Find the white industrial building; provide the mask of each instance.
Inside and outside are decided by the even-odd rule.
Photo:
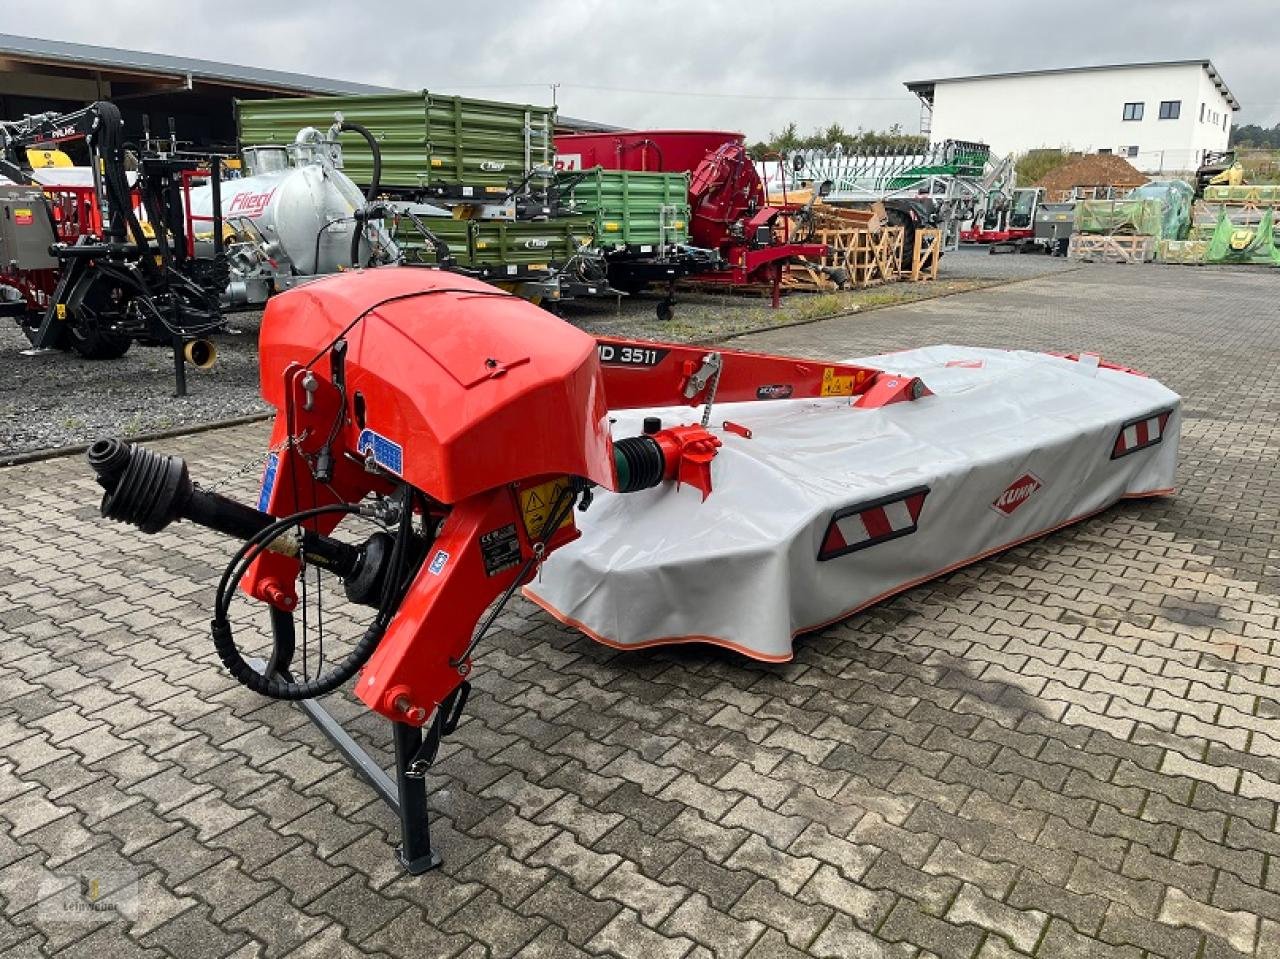
[[[1193,170],[1206,152],[1226,149],[1233,113],[1241,108],[1210,59],[1202,59],[1030,71],[907,82],[906,87],[923,100],[922,129],[934,142],[951,139],[986,142],[1000,155],[1040,148],[1064,148],[1076,151],[1122,155],[1143,172],[1152,173]]]

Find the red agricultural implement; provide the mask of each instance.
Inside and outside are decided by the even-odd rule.
[[[779,303],[783,264],[794,258],[820,259],[828,253],[825,245],[811,242],[803,205],[769,203],[765,188],[740,134],[714,131],[640,131],[615,134],[580,134],[557,138],[557,165],[569,170],[602,166],[609,169],[690,173],[691,241],[695,246],[719,252],[724,268],[694,277],[700,282],[728,285],[771,285],[774,307]]]
[[[298,287],[270,300],[261,326],[262,394],[277,412],[256,508],[192,484],[184,461],[111,439],[94,444],[88,458],[104,491],[102,515],[155,533],[181,518],[245,541],[230,561],[214,596],[211,635],[219,659],[240,684],[267,697],[296,701],[401,818],[403,864],[418,873],[440,862],[430,844],[424,774],[463,714],[475,655],[506,604],[523,585],[557,616],[614,645],[703,640],[772,660],[788,658],[789,635],[992,551],[1095,512],[1121,497],[1166,491],[1176,455],[1178,398],[1153,380],[1096,360],[989,352],[949,362],[953,347],[931,360],[937,382],[859,362],[841,363],[669,344],[596,339],[524,301],[472,279],[434,270],[395,267],[347,272]],[[308,626],[315,632],[321,611],[304,586],[312,569],[340,576],[351,616],[360,605],[374,611],[340,658],[306,657]],[[357,699],[393,724],[394,780],[314,700],[353,679]],[[230,607],[237,587],[269,610],[271,645],[261,660],[245,655],[256,629],[233,626]],[[340,537],[356,516],[380,527],[361,542]],[[894,365],[921,362],[902,354],[882,359]],[[594,566],[606,553],[617,574]],[[295,614],[303,623],[299,658]]]

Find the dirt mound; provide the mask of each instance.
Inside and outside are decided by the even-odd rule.
[[[1069,196],[1075,188],[1112,187],[1118,190],[1128,190],[1146,183],[1148,178],[1136,169],[1122,157],[1109,154],[1089,154],[1075,156],[1047,174],[1035,185],[1044,188],[1051,202],[1065,195]]]

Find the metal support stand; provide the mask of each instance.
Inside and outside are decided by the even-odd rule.
[[[350,735],[341,724],[316,699],[304,699],[298,704],[324,736],[332,743],[351,767],[365,780],[400,819],[401,843],[396,850],[397,857],[409,874],[418,875],[438,867],[442,860],[431,846],[425,777],[408,775],[410,764],[422,746],[423,732],[421,728],[398,722],[392,723],[395,757],[394,780]],[[260,660],[247,660],[250,666],[266,676],[268,670],[292,682],[289,670],[294,652],[294,629],[292,616],[273,607],[271,612],[276,644],[270,664]]]
[[[175,334],[172,340],[172,348],[174,369],[175,397],[186,397],[187,389],[183,338]]]
[[[392,724],[395,750],[396,776],[398,803],[393,804],[401,819],[401,844],[397,849],[397,857],[411,874],[420,874],[440,865],[441,859],[431,846],[430,839],[425,776],[410,777],[407,771],[423,742],[422,728],[397,722]]]

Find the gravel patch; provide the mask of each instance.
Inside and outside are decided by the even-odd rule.
[[[187,367],[188,396],[174,397],[171,352],[166,348],[134,346],[122,359],[111,361],[88,361],[73,352],[23,356],[30,344],[17,325],[7,320],[0,324],[0,456],[88,443],[102,436],[131,436],[195,426],[270,411],[258,394],[257,339],[260,313],[233,315],[230,326],[240,332],[215,335],[219,356],[211,370],[202,371]]]

